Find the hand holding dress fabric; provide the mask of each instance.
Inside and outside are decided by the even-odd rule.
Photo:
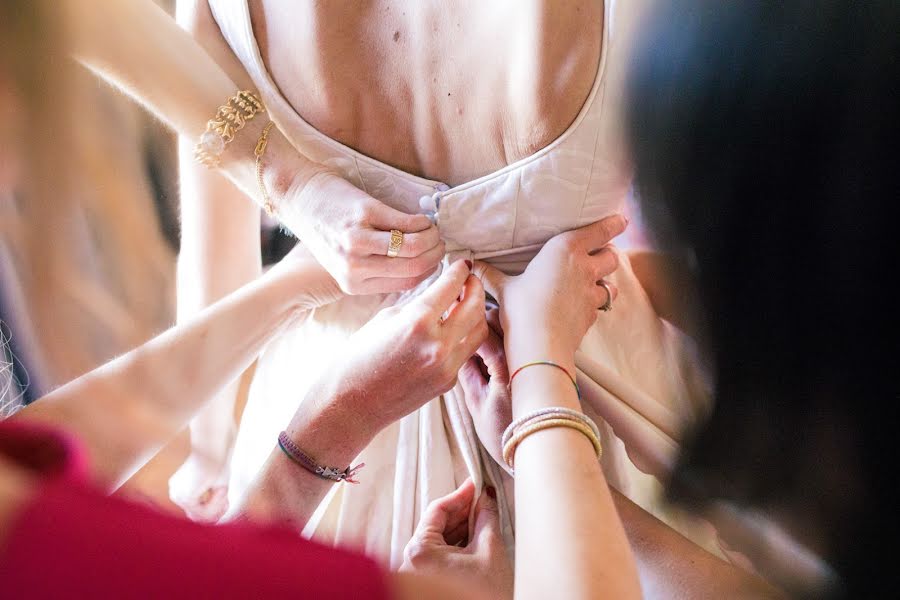
[[[471,275],[469,266],[462,260],[452,265],[425,291],[406,305],[384,309],[347,341],[347,351],[318,384],[313,397],[334,399],[333,406],[322,409],[340,413],[364,435],[372,436],[383,428],[413,411],[429,400],[446,392],[454,386],[460,366],[471,357],[486,338],[488,329],[484,314],[484,291],[480,280]]]
[[[627,224],[625,217],[615,215],[587,226],[557,235],[545,245],[520,276],[507,276],[486,263],[476,263],[475,271],[488,292],[498,300],[500,307],[500,321],[506,337],[506,347],[511,366],[534,360],[555,360],[560,357],[569,357],[557,362],[568,363],[589,328],[597,318],[597,310],[616,299],[617,289],[602,280],[618,267],[618,255],[608,243],[624,231]],[[528,356],[528,347],[549,348],[550,356]]]
[[[509,372],[503,345],[503,333],[499,323],[499,309],[492,308],[487,311],[487,319],[489,326],[488,336],[475,355],[465,363],[459,373],[459,380],[464,393],[466,406],[471,415],[476,432],[483,446],[498,465],[505,470],[509,470],[502,458],[501,438],[505,429],[512,420],[512,409],[509,387]]]
[[[289,187],[285,195],[278,203],[277,217],[305,244],[320,263],[329,271],[345,292],[353,295],[397,292],[412,288],[433,273],[444,254],[444,246],[437,229],[425,215],[407,214],[392,208],[372,197],[335,174],[322,170],[308,179],[301,177]],[[387,256],[392,243],[392,231],[400,232],[396,256]]]
[[[513,598],[513,571],[500,533],[499,514],[492,488],[488,488],[476,501],[474,483],[468,478],[459,488],[448,495],[433,501],[426,510],[404,552],[403,571],[441,574],[469,582],[475,589],[483,589],[490,593],[490,598]],[[474,503],[474,522],[470,532],[469,518]]]
[[[342,469],[357,457],[383,429],[455,386],[458,369],[484,341],[488,328],[484,314],[484,291],[480,281],[471,274],[471,263],[458,261],[446,269],[435,282],[407,304],[384,309],[348,339],[341,356],[326,367],[283,431],[291,442],[316,464]],[[233,514],[251,515],[256,519],[275,520],[302,530],[333,483],[331,479],[309,476],[309,472],[276,447],[240,502],[233,507]],[[359,479],[367,477],[365,470]]]

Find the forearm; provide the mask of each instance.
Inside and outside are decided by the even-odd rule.
[[[592,444],[581,432],[569,428],[559,427],[536,432],[521,442],[515,454],[517,528],[516,551],[516,598],[543,598],[547,597],[588,598],[596,597],[637,598],[640,594],[635,564]],[[552,406],[581,410],[574,387],[565,374],[551,367],[532,367],[523,371],[515,378],[513,390],[513,417],[518,418],[531,411]],[[574,373],[574,357],[551,350],[552,342],[543,343],[541,354],[529,354],[524,343],[517,348],[514,341],[507,341],[510,371],[527,362],[543,359],[554,360]]]
[[[615,490],[611,490],[613,499],[638,565],[643,592],[647,598],[698,598],[721,597],[762,598],[781,597],[780,593],[761,579],[715,557],[663,523]]]
[[[181,240],[177,266],[178,318],[179,322],[189,319],[211,304],[259,277],[261,273],[260,222],[258,207],[247,201],[246,196],[229,181],[194,162],[190,144],[182,140],[179,150],[179,160],[181,199]]]
[[[96,0],[87,11],[75,0],[68,1],[71,14],[73,52],[76,58],[133,97],[181,134],[195,139],[202,134],[213,110],[237,89],[231,77],[164,11],[151,0]]]
[[[337,389],[339,383],[323,377],[307,394],[302,407],[285,429],[292,440],[319,465],[346,468],[365,448],[380,428],[363,419],[358,411],[350,411],[356,402],[341,397]],[[273,449],[266,463],[245,495],[232,510],[228,518],[243,516],[254,520],[281,523],[300,531],[333,485],[354,485],[350,483],[339,483],[319,477],[296,463],[281,450],[273,438]],[[367,476],[364,469],[360,476]]]
[[[75,56],[86,66],[142,104],[161,120],[189,140],[197,140],[218,108],[239,89],[252,88],[252,84],[226,46],[215,53],[216,59],[223,60],[226,53],[230,59],[231,75],[187,32],[151,0],[100,0],[87,11],[79,3],[69,0],[74,25],[72,35]],[[287,190],[288,184],[306,181],[323,168],[299,155],[277,131],[273,130],[266,156],[265,178],[275,197]],[[221,171],[248,195],[256,198],[258,193],[253,150],[268,119],[263,115],[251,120],[228,147],[222,158]],[[135,39],[147,40],[147,43],[134,43]]]
[[[226,384],[246,369],[266,343],[299,312],[295,299],[301,281],[280,276],[261,279],[214,305],[186,324],[169,330],[137,349],[56,390],[18,413],[17,418],[46,421],[75,433],[87,446],[97,477],[115,488],[188,423],[190,418]]]
[[[192,144],[184,138],[180,139],[181,239],[177,270],[177,322],[187,322],[211,304],[259,277],[261,273],[260,228],[260,212],[257,206],[248,200],[244,193],[219,174],[196,163],[193,158]],[[238,414],[236,406],[242,383],[248,377],[239,377],[225,387],[197,413],[190,426],[191,453],[189,462],[170,484],[171,494],[180,502],[185,503],[203,495],[210,484],[227,475],[227,465],[236,435]]]
[[[634,273],[658,315],[691,336],[696,337],[702,331],[696,320],[694,307],[698,304],[693,284],[694,274],[683,264],[673,257],[655,252],[639,251],[629,253],[629,260]]]

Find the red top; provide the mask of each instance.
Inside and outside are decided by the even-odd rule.
[[[0,550],[0,596],[37,598],[86,597],[121,598],[150,597],[158,598],[205,597],[365,598],[387,599],[385,575],[374,562],[364,556],[306,541],[290,530],[245,524],[206,526],[162,514],[150,508],[107,496],[86,484],[83,456],[78,446],[61,434],[21,423],[0,423],[0,455],[40,474],[44,481],[11,526],[5,544]]]

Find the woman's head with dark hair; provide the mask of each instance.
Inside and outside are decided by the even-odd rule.
[[[695,271],[699,305],[713,365],[716,406],[707,424],[693,439],[672,482],[673,496],[685,500],[721,498],[783,514],[850,579],[860,565],[860,549],[895,519],[894,511],[880,513],[895,474],[897,448],[891,434],[900,360],[894,280],[900,256],[896,176],[900,2],[674,0],[653,17],[637,48],[630,81],[629,124],[642,209],[662,248],[683,255]]]

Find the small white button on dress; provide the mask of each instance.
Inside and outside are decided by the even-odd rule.
[[[419,204],[422,214],[429,218],[433,224],[437,225],[440,207],[441,197],[441,193],[449,189],[449,187],[445,184],[439,184],[434,187],[438,190],[434,194],[420,197]]]

